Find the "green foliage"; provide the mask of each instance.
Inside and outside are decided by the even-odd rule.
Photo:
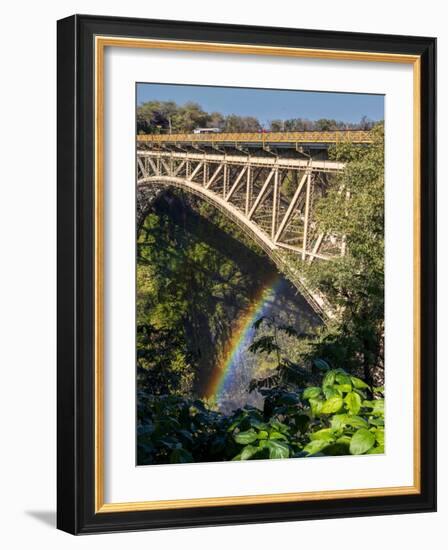
[[[144,221],[137,241],[137,354],[138,386],[155,394],[174,394],[188,396],[201,392],[212,363],[216,363],[220,345],[229,337],[229,329],[238,309],[246,307],[262,282],[260,277],[271,274],[268,270],[257,270],[259,276],[249,272],[249,267],[260,265],[264,260],[253,250],[235,240],[243,238],[235,227],[207,205],[188,200],[179,193],[170,193]],[[211,240],[214,235],[220,245]],[[232,254],[227,250],[230,241]]]
[[[295,388],[302,386],[310,381],[310,373],[300,365],[290,360],[283,352],[280,345],[280,334],[284,335],[297,340],[305,335],[299,334],[295,328],[289,325],[280,324],[276,318],[267,316],[259,317],[252,325],[258,331],[262,328],[270,330],[269,334],[265,333],[255,337],[248,350],[254,354],[259,353],[269,356],[273,355],[275,359],[274,363],[269,374],[265,377],[252,380],[249,387],[249,391],[265,388],[271,388],[281,385],[288,387]]]
[[[310,426],[309,436],[311,441],[303,449],[309,455],[322,454],[326,455],[345,454],[384,453],[384,399],[380,398],[373,400],[367,399],[367,394],[373,395],[373,390],[363,381],[356,377],[350,375],[341,369],[335,369],[329,371],[324,377],[321,388],[314,387],[305,389],[302,396],[303,401],[308,401],[312,419]]]
[[[247,116],[241,116],[233,114],[226,116],[216,112],[209,113],[205,112],[199,104],[192,102],[188,102],[182,105],[179,105],[171,101],[151,101],[141,104],[137,109],[137,132],[141,134],[158,133],[178,133],[191,132],[196,128],[202,128],[206,127],[217,128],[225,132],[259,132],[263,127],[255,117]]]
[[[178,396],[169,395],[163,396],[156,396],[141,391],[138,395],[138,422],[137,426],[138,442],[138,464],[154,464],[230,460],[238,451],[238,447],[227,430],[230,420],[224,416],[207,408],[200,400],[192,400]]]
[[[313,343],[309,358],[326,357],[333,366],[344,368],[352,372],[359,372],[368,385],[382,384],[384,377],[384,346],[383,342],[384,328],[384,126],[378,123],[372,131],[373,144],[363,147],[343,142],[333,147],[329,152],[332,159],[346,163],[344,171],[330,183],[327,194],[317,202],[315,216],[320,228],[337,238],[345,240],[347,251],[345,256],[330,262],[314,262],[310,265],[297,264],[311,285],[319,289],[338,310],[338,318],[327,326]]]
[[[369,399],[374,393],[368,385],[359,390],[360,380],[339,369],[329,370],[318,386],[310,386],[301,391],[289,391],[278,387],[261,390],[265,397],[264,410],[247,406],[228,415],[212,410],[200,400],[191,400],[178,396],[155,396],[140,391],[138,397],[138,464],[238,460],[271,459],[311,456],[384,453],[384,398]]]
[[[144,102],[137,107],[137,132],[141,134],[156,133],[175,133],[190,132],[199,127],[219,128],[222,132],[260,132],[264,127],[256,117],[232,114],[225,116],[218,112],[206,113],[200,105],[194,102],[190,102],[180,105],[172,101],[153,101]],[[357,123],[349,123],[328,119],[320,119],[315,121],[299,118],[284,120],[274,120],[269,123],[269,130],[273,132],[292,131],[313,131],[370,129],[374,123],[364,117]]]

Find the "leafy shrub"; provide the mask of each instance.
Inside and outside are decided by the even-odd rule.
[[[295,458],[312,456],[384,453],[384,402],[379,389],[372,389],[362,380],[339,369],[331,369],[325,373],[320,385],[306,387],[303,391],[293,391],[280,387],[260,389],[265,397],[264,410],[248,406],[238,410],[228,417],[211,409],[200,400],[192,400],[176,396],[155,396],[140,392],[138,398],[138,464],[147,464],[260,459]]]
[[[371,391],[370,387],[361,379],[350,375],[341,369],[327,371],[320,387],[307,387],[302,394],[302,399],[308,402],[310,417],[309,443],[303,449],[308,456],[319,454],[329,455],[364,454],[384,453],[384,398],[369,400],[367,394],[377,397],[379,391]]]

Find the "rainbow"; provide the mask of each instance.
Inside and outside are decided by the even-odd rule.
[[[266,314],[268,307],[271,303],[278,286],[282,282],[282,277],[278,274],[274,274],[274,277],[267,281],[258,291],[248,308],[244,309],[233,324],[231,336],[225,345],[220,357],[212,373],[206,392],[206,397],[213,398],[217,401],[238,367],[238,359],[241,352],[245,351],[250,344],[254,331],[253,325],[256,320]]]

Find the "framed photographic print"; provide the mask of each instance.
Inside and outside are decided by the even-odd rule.
[[[58,528],[74,534],[130,530],[434,511],[436,496],[435,409],[436,268],[435,237],[435,39],[429,38],[75,15],[58,22]]]

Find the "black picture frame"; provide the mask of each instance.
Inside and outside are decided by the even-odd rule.
[[[75,15],[58,21],[57,107],[58,161],[58,307],[58,390],[57,527],[69,533],[77,534],[135,530],[348,517],[436,511],[436,157],[436,42],[434,38],[202,23]],[[421,59],[421,180],[421,287],[420,291],[421,379],[421,482],[419,494],[270,503],[95,513],[95,453],[94,326],[95,304],[94,288],[95,266],[94,228],[95,222],[94,193],[95,138],[94,117],[94,39],[96,35],[238,44],[415,55]]]

